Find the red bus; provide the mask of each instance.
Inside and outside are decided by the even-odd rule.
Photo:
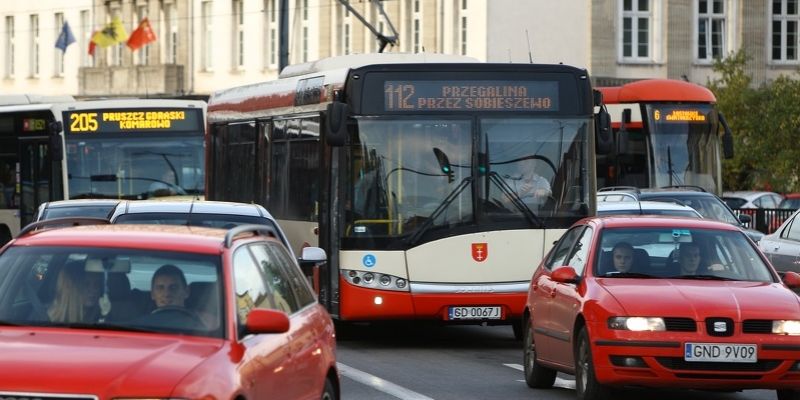
[[[733,154],[732,135],[722,115],[715,106],[716,99],[712,92],[705,87],[684,81],[661,79],[652,79],[633,82],[621,86],[597,88],[603,93],[603,101],[611,116],[615,147],[610,153],[597,156],[598,187],[619,186],[631,186],[641,188],[651,188],[688,185],[701,187],[708,191],[719,195],[722,191],[721,170],[721,157],[730,158]]]
[[[207,199],[262,203],[276,218],[299,254],[305,244],[326,249],[329,261],[311,274],[321,301],[336,319],[347,321],[368,321],[394,319],[433,319],[456,323],[512,324],[520,336],[519,323],[533,270],[553,244],[573,222],[595,213],[595,120],[609,122],[604,111],[594,114],[601,97],[591,87],[587,71],[564,65],[490,64],[435,54],[372,54],[336,57],[285,68],[278,80],[218,91],[210,97],[207,136]],[[526,178],[519,170],[535,171],[550,190],[540,201],[529,200],[517,192]]]

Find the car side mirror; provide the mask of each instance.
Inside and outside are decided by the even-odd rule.
[[[315,264],[325,262],[327,258],[326,254],[324,250],[318,247],[305,247],[302,249],[301,258],[297,261],[301,264]]]
[[[551,274],[551,279],[556,282],[563,283],[579,283],[580,278],[576,271],[575,271],[573,267],[564,265],[566,266],[557,267]]]
[[[284,333],[288,331],[290,327],[290,322],[287,314],[281,311],[268,309],[254,308],[248,314],[245,325],[245,332],[248,334],[265,334]]]

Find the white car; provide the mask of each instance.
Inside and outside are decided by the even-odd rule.
[[[735,209],[759,208],[772,209],[777,209],[784,197],[774,192],[764,191],[733,191],[731,192],[724,192],[721,197],[730,208]]]
[[[693,208],[688,206],[672,203],[653,201],[605,201],[598,203],[597,210],[597,216],[622,215],[655,215],[672,216],[694,218],[702,218],[701,214]]]

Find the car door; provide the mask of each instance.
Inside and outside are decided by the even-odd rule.
[[[800,272],[800,222],[797,212],[779,233],[771,239],[762,244],[762,249],[767,256],[774,267],[779,271],[791,271]]]
[[[287,386],[291,386],[294,394],[291,398],[302,399],[318,398],[324,385],[325,366],[321,361],[321,346],[319,338],[323,334],[322,319],[317,315],[316,300],[304,277],[285,247],[276,242],[272,242],[251,247],[259,264],[272,283],[275,291],[280,293],[286,300],[286,304],[291,308],[290,319],[289,346],[291,357]]]
[[[556,339],[553,348],[558,364],[568,364],[574,360],[573,355],[572,331],[577,313],[580,309],[582,295],[578,292],[576,283],[555,283],[553,299],[550,309],[550,320],[552,324],[551,328]],[[580,233],[567,258],[565,265],[572,267],[578,275],[582,276],[588,262],[594,230],[590,227],[586,227]]]
[[[552,308],[552,303],[556,293],[556,284],[551,278],[551,274],[554,269],[564,265],[574,246],[585,226],[576,226],[567,231],[559,240],[541,267],[534,275],[531,290],[531,317],[538,357],[543,360],[554,361],[560,358],[556,352],[557,342],[564,339],[556,335],[557,331],[554,327],[558,324],[553,321]]]
[[[267,282],[267,278],[260,268],[246,245],[235,250],[232,257],[235,299],[237,324],[240,328],[240,343],[244,349],[239,371],[242,384],[245,389],[255,394],[255,398],[293,398],[293,388],[286,384],[290,379],[290,364],[289,333],[275,334],[242,334],[242,328],[250,311],[255,308],[277,309],[275,298],[272,288]]]

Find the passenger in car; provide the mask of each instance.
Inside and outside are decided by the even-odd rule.
[[[62,267],[58,274],[53,301],[47,309],[47,315],[51,322],[68,323],[92,323],[97,322],[100,316],[99,298],[102,294],[102,274],[85,271],[83,262],[69,262]]]
[[[619,242],[612,248],[612,260],[614,268],[619,272],[630,272],[633,265],[633,260],[634,250],[632,245],[626,242]]]
[[[675,275],[704,275],[714,271],[723,269],[723,265],[716,263],[709,263],[702,255],[701,249],[699,244],[694,242],[688,242],[679,244],[678,253],[678,267]]]
[[[160,267],[153,276],[151,287],[151,297],[157,308],[170,306],[177,307],[184,307],[186,299],[189,297],[190,291],[185,277],[181,269],[171,264],[167,264]]]

